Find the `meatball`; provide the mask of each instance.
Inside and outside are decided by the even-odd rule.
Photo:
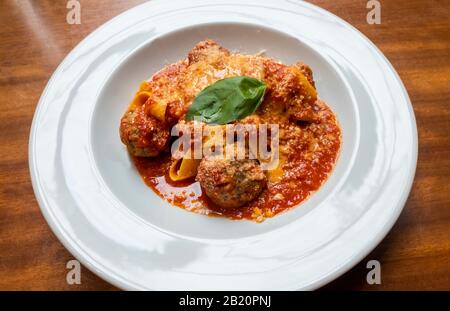
[[[231,160],[209,158],[205,158],[200,162],[196,179],[200,184],[209,198],[216,204],[222,207],[229,208],[234,208],[239,207],[249,202],[258,197],[266,185],[267,180],[265,175],[257,161],[248,159],[231,161]]]
[[[226,49],[222,47],[213,40],[208,39],[200,42],[188,53],[188,63],[191,64],[207,60],[211,60],[212,61],[220,59],[226,56],[230,55],[230,52]]]
[[[170,137],[170,133],[168,127],[162,122],[150,115],[146,114],[143,107],[139,107],[134,110],[131,110],[125,113],[121,120],[120,129],[120,136],[122,141],[127,147],[131,155],[145,157],[153,157],[158,155],[161,151],[165,149]]]

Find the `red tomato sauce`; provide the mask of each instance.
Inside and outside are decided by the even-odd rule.
[[[222,216],[234,219],[246,219],[258,221],[262,221],[299,204],[320,188],[327,179],[333,169],[338,156],[341,144],[341,131],[335,116],[325,103],[318,100],[315,108],[318,112],[318,121],[296,123],[278,117],[272,113],[263,114],[259,116],[268,123],[278,122],[280,126],[280,151],[284,161],[282,166],[283,174],[275,180],[269,180],[267,186],[258,198],[239,208],[223,208],[213,203],[203,192],[199,183],[192,179],[179,182],[172,182],[168,176],[171,159],[170,153],[166,152],[156,158],[133,157],[136,168],[147,185],[162,198],[172,204],[190,211],[213,216]]]

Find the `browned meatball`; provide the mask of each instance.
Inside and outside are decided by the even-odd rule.
[[[134,110],[129,111],[122,117],[120,127],[120,136],[122,141],[127,147],[130,154],[143,157],[150,157],[157,156],[161,151],[165,149],[169,140],[170,136],[169,130],[165,124],[150,115],[146,114],[143,107],[139,107]]]
[[[248,160],[250,159],[232,161],[224,159],[209,159],[203,158],[199,166],[196,180],[199,181],[207,196],[215,203],[220,206],[228,208],[234,208],[239,207],[249,202],[258,197],[266,185],[266,177],[259,164],[256,160]]]
[[[213,40],[208,39],[198,43],[188,54],[188,60],[189,64],[191,64],[206,60],[216,60],[224,57],[229,55],[230,53],[228,50],[222,47]]]

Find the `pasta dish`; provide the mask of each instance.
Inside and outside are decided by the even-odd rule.
[[[197,44],[188,54],[186,58],[167,66],[142,83],[120,122],[120,136],[144,182],[163,199],[177,206],[193,212],[236,219],[247,219],[259,222],[297,205],[320,188],[332,171],[338,156],[341,144],[341,131],[336,117],[329,107],[318,97],[312,70],[302,62],[286,65],[264,55],[257,54],[251,55],[231,52],[212,40],[205,40]]]

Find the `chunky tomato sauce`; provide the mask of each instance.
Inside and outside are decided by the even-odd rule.
[[[262,222],[266,218],[271,217],[304,201],[325,182],[333,168],[339,153],[341,142],[341,130],[334,115],[324,102],[318,100],[314,105],[313,109],[317,111],[318,119],[313,122],[293,122],[288,120],[283,116],[283,112],[276,113],[263,107],[258,113],[262,120],[268,123],[278,123],[280,127],[280,148],[281,168],[274,173],[268,172],[268,184],[259,197],[244,206],[237,208],[223,208],[213,203],[203,192],[199,183],[192,179],[179,182],[172,182],[168,176],[171,159],[169,151],[156,158],[133,157],[134,163],[146,184],[162,198],[179,207],[198,213],[215,216],[223,216],[234,219],[248,219]]]

